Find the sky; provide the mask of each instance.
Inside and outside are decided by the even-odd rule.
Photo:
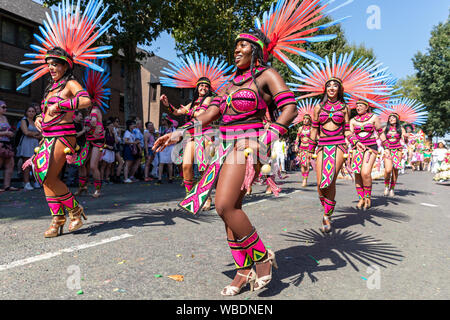
[[[415,73],[412,59],[417,52],[426,52],[433,27],[444,21],[448,18],[450,6],[450,0],[354,0],[354,2],[331,13],[332,18],[337,19],[347,16],[352,16],[341,24],[349,43],[362,44],[369,48],[373,48],[375,54],[378,60],[390,68],[395,76],[402,79]],[[176,60],[175,41],[169,34],[164,33],[149,47],[157,55],[169,60]],[[379,13],[379,26],[377,22],[375,12],[370,6],[376,6]],[[347,0],[336,0],[330,7],[331,9]]]
[[[433,27],[446,20],[449,16],[450,0],[354,0],[353,2],[331,13],[331,17],[335,19],[350,16],[352,17],[341,23],[348,42],[358,45],[363,44],[367,47],[373,49],[377,59],[390,69],[396,77],[402,79],[415,73],[412,59],[417,52],[426,52]],[[175,49],[175,40],[165,32],[147,48],[159,56],[168,60],[174,60],[177,56]],[[348,0],[336,0],[328,7],[332,9]],[[379,14],[378,25],[374,16],[375,12],[371,7],[375,7]]]

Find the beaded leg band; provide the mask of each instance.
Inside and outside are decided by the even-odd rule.
[[[59,216],[65,216],[64,209],[65,206],[68,209],[72,209],[78,206],[78,203],[71,192],[68,192],[67,194],[60,196],[46,196],[47,201],[51,212],[52,216],[58,215]]]
[[[330,200],[326,198],[324,198],[324,214],[329,217],[334,213],[335,205],[336,205],[336,201],[334,200]]]
[[[358,196],[359,200],[360,200],[365,197],[365,192],[364,187],[358,187],[357,185],[356,189]]]
[[[252,233],[243,239],[238,241],[228,240],[229,245],[234,259],[236,268],[239,269],[251,267],[255,261],[256,262],[261,261],[266,256],[267,250],[264,245],[255,229],[254,229]]]
[[[368,198],[369,199],[371,198],[372,186],[364,186],[364,198]]]

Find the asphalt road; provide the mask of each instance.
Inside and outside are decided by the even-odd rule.
[[[87,196],[77,198],[86,209],[88,219],[83,229],[52,239],[44,239],[43,234],[50,223],[49,211],[42,190],[0,193],[0,300],[19,299],[41,300],[45,299],[72,300],[96,299],[103,300],[187,300],[248,300],[387,299],[430,299],[445,300],[450,298],[448,279],[450,274],[449,225],[450,212],[449,187],[435,184],[429,172],[410,172],[400,176],[395,198],[383,197],[383,180],[374,182],[373,207],[368,212],[356,211],[356,192],[351,181],[339,179],[337,189],[337,206],[333,221],[333,233],[324,235],[320,232],[321,208],[317,196],[315,183],[302,189],[299,172],[292,173],[283,183],[281,196],[265,195],[263,186],[255,185],[253,194],[245,199],[244,208],[266,245],[275,251],[279,269],[275,270],[273,280],[266,289],[253,293],[247,289],[235,297],[222,297],[219,292],[234,277],[234,266],[226,241],[223,223],[214,210],[196,216],[188,215],[175,206],[184,192],[179,180],[173,184],[156,185],[142,182],[128,185],[109,185],[104,187],[104,195],[97,200]],[[171,280],[170,275],[183,275],[183,281]],[[316,178],[312,172],[310,180]]]

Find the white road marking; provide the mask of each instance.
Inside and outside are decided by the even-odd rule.
[[[426,203],[419,203],[424,206],[435,207],[439,207],[437,205]]]
[[[20,260],[15,261],[4,265],[0,265],[0,271],[1,271],[29,264],[40,261],[49,259],[64,253],[68,253],[104,244],[120,240],[134,236],[127,233],[122,235],[109,238],[102,240],[71,247],[59,250],[55,252],[51,252]]]
[[[263,199],[256,201],[247,203],[242,205],[242,207],[243,207],[256,204],[267,201],[272,199],[274,198],[265,198],[267,199]],[[278,197],[288,197],[293,194],[300,192],[302,190],[298,190],[288,193],[280,193]]]

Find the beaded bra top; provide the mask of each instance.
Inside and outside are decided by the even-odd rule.
[[[345,115],[343,111],[346,106],[342,102],[338,101],[334,102],[327,101],[321,108],[319,115],[319,122],[321,126],[321,130],[327,137],[335,136],[343,134],[345,121]],[[324,128],[324,125],[329,122],[333,122],[338,128],[334,130],[328,130]]]

